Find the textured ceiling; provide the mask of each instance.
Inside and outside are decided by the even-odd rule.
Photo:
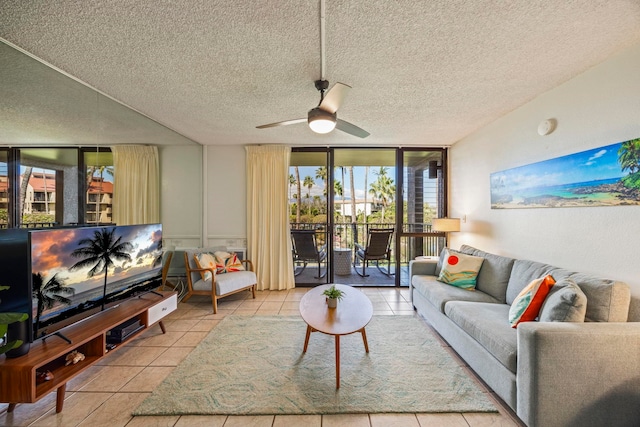
[[[640,42],[640,2],[633,0],[519,0],[500,2],[493,0],[390,1],[386,0],[326,0],[326,78],[333,83],[339,81],[354,87],[337,115],[372,133],[365,141],[338,131],[325,135],[314,135],[305,124],[258,130],[256,125],[302,117],[320,101],[312,82],[320,77],[319,6],[318,1],[282,0],[227,1],[217,0],[80,0],[72,1],[4,0],[0,13],[0,37],[202,145],[280,143],[296,145],[401,145],[440,146],[452,144],[525,103],[630,46]]]

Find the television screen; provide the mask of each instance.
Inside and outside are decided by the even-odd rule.
[[[120,301],[156,288],[161,284],[162,254],[162,224],[147,224],[142,225],[88,227],[39,230],[30,232],[33,337],[37,338],[48,335],[65,326],[115,305]]]

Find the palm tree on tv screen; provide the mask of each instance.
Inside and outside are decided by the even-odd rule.
[[[45,309],[51,309],[56,302],[67,305],[71,305],[72,300],[62,295],[74,296],[75,292],[74,288],[65,286],[63,280],[58,278],[56,274],[50,279],[45,284],[44,279],[41,273],[34,273],[32,281],[33,288],[32,293],[33,297],[37,299],[36,330],[39,330],[40,317]]]
[[[102,303],[101,307],[103,310],[105,306],[108,270],[115,265],[113,261],[133,261],[129,253],[133,249],[133,245],[128,242],[121,242],[122,237],[115,238],[115,228],[108,229],[102,228],[103,229],[94,231],[94,237],[81,239],[78,243],[80,247],[72,252],[71,256],[83,259],[72,266],[70,269],[75,270],[92,266],[88,273],[88,277],[93,277],[104,272],[104,279]]]

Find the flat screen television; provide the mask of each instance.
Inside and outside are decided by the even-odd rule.
[[[143,225],[83,227],[35,230],[28,233],[30,308],[32,327],[32,339],[49,336],[65,326],[79,321],[118,304],[122,301],[157,288],[161,283],[162,255],[162,224],[145,224]]]

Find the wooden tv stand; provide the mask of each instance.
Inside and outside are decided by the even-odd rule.
[[[132,338],[138,335],[158,322],[164,334],[165,329],[161,319],[177,308],[177,292],[164,292],[154,293],[150,292],[127,300],[114,307],[79,322],[63,328],[59,331],[73,343],[70,344],[59,336],[50,336],[45,340],[39,339],[33,342],[28,354],[15,358],[0,358],[0,402],[9,403],[8,412],[12,412],[17,403],[34,403],[54,390],[57,390],[56,413],[62,412],[67,382]],[[143,328],[131,334],[121,343],[111,350],[107,349],[107,333],[119,325],[132,319],[138,319]],[[66,365],[65,357],[75,349],[84,355],[85,359],[75,364]],[[38,382],[36,372],[50,371],[54,377],[48,381]]]

